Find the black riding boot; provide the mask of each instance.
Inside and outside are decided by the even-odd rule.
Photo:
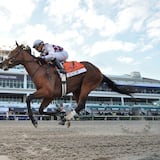
[[[53,61],[58,69],[59,69],[60,73],[66,74],[66,71],[65,71],[63,66],[61,62],[59,60],[55,59]]]

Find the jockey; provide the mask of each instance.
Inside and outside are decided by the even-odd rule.
[[[39,40],[35,40],[33,44],[33,48],[34,48],[39,52],[41,52],[40,57],[46,61],[47,62],[49,61],[54,62],[58,69],[59,69],[60,73],[66,74],[66,73],[62,64],[62,62],[66,61],[67,57],[68,59],[68,54],[63,48],[59,46],[46,43],[45,43],[41,40],[37,39]]]

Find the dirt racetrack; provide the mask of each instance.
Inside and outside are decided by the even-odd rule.
[[[58,121],[39,121],[39,125],[37,129],[32,126],[30,121],[0,121],[0,160],[160,160],[160,121],[72,121],[70,129],[65,126],[58,125]]]

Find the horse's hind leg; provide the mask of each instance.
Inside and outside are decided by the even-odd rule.
[[[63,118],[59,124],[61,125],[65,125],[65,124],[67,120],[67,127],[71,126],[70,125],[70,120],[83,109],[85,108],[85,105],[87,97],[90,91],[90,89],[87,90],[87,88],[85,91],[81,92],[80,89],[78,90],[77,91],[73,93],[73,96],[77,103],[77,108],[76,106],[75,110],[71,111],[64,119]]]
[[[82,98],[80,95],[77,105],[77,107],[75,108],[76,109],[71,112],[66,116],[66,120],[70,121],[70,119],[72,119],[76,114],[80,114],[78,113],[85,108],[86,101],[88,94],[87,92],[85,95],[84,94]]]
[[[62,120],[59,124],[64,125],[67,121],[67,127],[70,127],[70,120],[83,109],[85,108],[86,98],[87,100],[88,93],[85,93],[87,94],[80,98],[80,100],[78,102],[78,104],[76,108],[74,108],[76,109],[72,111],[63,119]]]
[[[87,79],[85,80],[84,80],[82,85],[81,86],[81,90],[80,88],[79,92],[75,93],[74,95],[76,99],[77,103],[77,107],[71,112],[66,116],[66,120],[69,121],[77,114],[84,109],[85,109],[85,106],[87,98],[89,93],[97,87],[100,82],[101,79],[97,79],[96,81],[90,81]]]

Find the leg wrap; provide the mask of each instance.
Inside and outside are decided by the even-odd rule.
[[[71,112],[66,116],[66,120],[71,120],[77,113],[75,111],[75,110]]]

